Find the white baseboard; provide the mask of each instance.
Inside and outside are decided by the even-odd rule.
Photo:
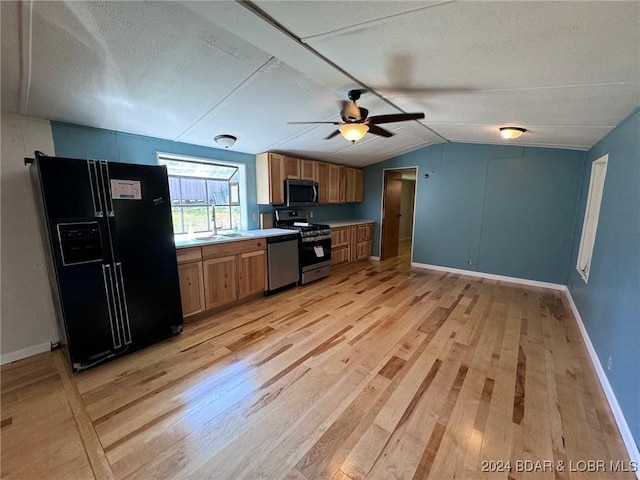
[[[380,261],[380,257],[378,256],[369,256],[368,259],[374,261]]]
[[[4,365],[13,362],[51,350],[51,342],[45,342],[40,344],[29,347],[16,351],[0,355],[0,365]]]
[[[590,358],[608,402],[626,448],[629,454],[631,461],[640,467],[640,452],[637,446],[630,429],[608,379],[582,320],[580,314],[568,288],[565,286],[563,290],[571,307],[584,342],[587,348]],[[640,480],[640,469],[636,472],[636,477]]]
[[[416,267],[465,275],[484,278],[501,281],[539,287],[565,291],[566,287],[565,285],[539,281],[514,277],[493,274],[467,270],[441,266],[419,263],[415,262],[411,262],[411,266]]]

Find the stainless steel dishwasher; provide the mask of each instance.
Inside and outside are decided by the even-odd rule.
[[[268,284],[265,296],[291,286],[295,286],[300,281],[299,254],[299,235],[296,231],[295,234],[289,234],[267,237]]]

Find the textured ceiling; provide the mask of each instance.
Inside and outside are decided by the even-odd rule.
[[[502,143],[497,128],[511,123],[529,130],[513,144],[588,149],[640,104],[640,2],[422,2],[384,1],[133,2],[1,2],[2,21],[2,109],[32,116],[210,146],[215,135],[226,133],[239,137],[232,150],[254,153],[271,150],[354,165],[367,165],[429,144],[445,142]],[[368,134],[353,146],[339,136],[324,141],[334,125],[287,125],[289,121],[339,121],[339,103],[353,87],[370,89],[358,102],[373,115],[422,111],[426,119],[385,125],[396,135],[387,139]]]

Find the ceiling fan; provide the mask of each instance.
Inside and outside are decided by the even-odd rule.
[[[356,102],[360,99],[361,94],[367,91],[363,89],[353,89],[348,92],[349,101],[342,101],[340,114],[343,122],[326,122],[322,121],[314,122],[287,122],[290,124],[329,124],[338,125],[339,128],[325,138],[330,139],[340,134],[353,143],[361,139],[367,132],[384,137],[390,137],[395,134],[379,126],[381,124],[421,119],[425,118],[424,113],[406,113],[368,116],[368,110],[358,106]]]

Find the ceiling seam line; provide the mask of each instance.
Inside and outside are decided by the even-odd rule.
[[[373,26],[391,21],[399,17],[407,16],[414,13],[434,8],[451,2],[454,0],[446,0],[439,3],[389,15],[382,17],[353,24],[333,30],[300,38],[302,42],[307,43],[307,40],[315,40],[327,38],[344,33],[348,33],[365,26]]]
[[[202,115],[196,120],[177,136],[175,137],[173,141],[177,141],[202,120],[208,115],[215,110],[237,91],[241,88],[257,75],[261,74],[263,69],[271,62],[277,57],[271,56],[266,62],[261,65],[245,79],[239,84],[234,88],[224,97],[210,109]]]
[[[551,124],[545,124],[525,123],[529,127],[542,127],[565,128],[615,128],[616,125],[573,125]],[[493,126],[497,123],[460,123],[438,122],[428,122],[432,125],[445,126]]]
[[[588,88],[595,87],[618,86],[627,85],[631,86],[636,85],[640,85],[640,82],[630,82],[621,81],[617,82],[605,82],[586,84],[574,84],[560,85],[538,86],[524,87],[502,88],[476,89],[473,93],[482,92],[497,92],[522,91],[547,90],[570,88]]]
[[[279,30],[318,58],[326,63],[356,83],[365,88],[368,92],[373,94],[385,103],[402,112],[407,113],[401,108],[396,105],[380,94],[364,82],[358,79],[335,63],[305,43],[291,31],[285,27],[250,0],[235,0],[242,6],[275,28]],[[450,141],[421,122],[414,120],[424,128],[443,141],[448,143]]]

